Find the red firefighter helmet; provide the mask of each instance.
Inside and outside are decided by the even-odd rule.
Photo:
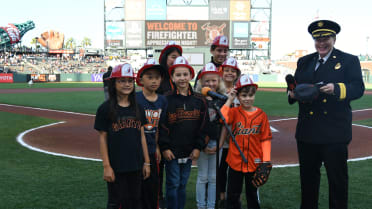
[[[183,56],[178,56],[180,57],[177,57],[174,61],[173,65],[169,68],[169,74],[171,77],[173,70],[177,67],[187,67],[189,69],[191,74],[191,78],[194,78],[195,75],[194,70],[188,62]]]
[[[223,35],[219,35],[221,36],[218,36],[213,40],[212,45],[213,47],[213,45],[222,47],[226,47],[229,48],[228,38],[225,36]]]
[[[162,66],[157,63],[155,59],[151,58],[144,63],[143,67],[139,70],[137,74],[136,81],[138,86],[143,86],[143,85],[140,81],[140,79],[145,71],[148,69],[155,69],[159,71],[162,77],[164,76],[165,70]]]
[[[211,63],[208,63],[206,64],[198,75],[198,79],[197,77],[198,81],[203,75],[210,73],[216,74],[220,76],[221,76],[221,74],[213,63],[209,62]]]
[[[222,68],[222,72],[223,70],[223,68],[226,67],[230,67],[237,70],[237,73],[238,77],[240,76],[241,72],[238,66],[238,63],[236,59],[232,57],[229,57],[229,58],[225,60],[221,66]]]
[[[249,76],[249,75],[244,74],[242,75],[241,75],[236,84],[235,89],[238,90],[246,86],[255,86],[256,90],[258,87],[258,85],[254,83],[250,77]]]
[[[111,73],[110,78],[110,79],[115,78],[123,78],[127,77],[131,78],[135,78],[134,72],[133,69],[130,64],[126,63],[124,64],[120,64],[114,67],[114,68]]]

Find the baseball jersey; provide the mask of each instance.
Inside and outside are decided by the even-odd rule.
[[[161,121],[165,120],[165,111],[167,108],[168,104],[166,99],[165,96],[158,94],[158,98],[156,101],[152,102],[146,99],[143,93],[144,92],[137,92],[136,94],[136,98],[139,105],[144,108],[146,119],[146,124],[144,124],[144,132],[145,132],[148,149],[148,151],[150,155],[155,153],[156,151],[156,136],[157,134],[159,121]]]
[[[94,127],[97,130],[107,132],[107,141],[108,153],[110,164],[114,171],[120,173],[141,170],[143,166],[143,153],[141,141],[141,128],[146,122],[143,109],[139,106],[140,114],[140,118],[136,118],[136,112],[130,107],[125,107],[117,106],[117,116],[115,121],[112,121],[109,117],[110,106],[109,101],[105,101],[97,110]]]
[[[231,108],[224,105],[221,109],[222,114],[226,119],[227,123],[232,125],[232,132],[234,135],[237,143],[247,159],[249,163],[246,163],[243,161],[239,151],[236,146],[232,140],[230,140],[229,145],[229,149],[226,161],[231,168],[244,173],[249,172],[254,172],[256,169],[259,163],[263,162],[263,152],[261,143],[267,140],[272,140],[272,135],[267,115],[263,110],[257,107],[255,111],[251,112],[247,112],[240,106]]]

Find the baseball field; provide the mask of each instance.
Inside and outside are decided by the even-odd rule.
[[[18,84],[0,84],[0,209],[101,209],[105,208],[107,197],[106,185],[102,177],[103,170],[99,158],[98,134],[93,130],[94,116],[96,109],[103,101],[102,83],[36,83],[31,87],[23,83]],[[298,109],[297,105],[289,106],[283,84],[260,84],[257,92],[255,105],[262,108],[269,116],[273,133],[272,150],[272,159],[275,166],[267,183],[260,190],[261,205],[263,209],[299,209],[300,197],[299,172],[294,134]],[[371,179],[372,167],[372,86],[370,85],[362,98],[352,102],[353,114],[353,140],[349,147],[349,209],[369,209],[372,204]],[[187,188],[187,198],[186,209],[196,209],[195,196],[195,187],[197,168],[193,168]],[[322,168],[322,177],[319,201],[321,208],[328,208],[328,190],[326,172]]]

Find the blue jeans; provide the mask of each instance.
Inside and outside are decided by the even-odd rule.
[[[196,187],[196,199],[198,208],[214,208],[216,199],[216,154],[207,154],[201,151],[199,158],[197,162],[198,167],[198,171]],[[211,147],[216,147],[216,141],[212,140],[208,143],[208,147],[213,148]],[[206,193],[206,186],[208,183],[208,190]]]
[[[168,209],[183,209],[185,205],[186,201],[186,187],[189,176],[191,171],[191,166],[192,162],[190,158],[185,164],[179,164],[177,159],[169,161],[165,161],[166,179],[166,197],[168,205]]]

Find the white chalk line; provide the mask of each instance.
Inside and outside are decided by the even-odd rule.
[[[32,107],[24,106],[15,105],[5,104],[0,104],[0,105],[4,106],[15,107],[27,109],[40,110],[42,111],[55,112],[70,114],[86,116],[96,116],[92,114],[81,113],[73,112],[58,110],[49,109],[41,108]]]
[[[65,123],[65,121],[60,121],[62,122],[58,122],[45,125],[30,129],[27,130],[21,133],[17,136],[17,142],[21,144],[23,146],[31,150],[47,154],[51,155],[64,157],[83,160],[97,161],[101,161],[101,159],[90,158],[82,157],[71,155],[64,154],[53,152],[47,151],[30,145],[26,143],[23,139],[23,138],[26,134],[31,132],[35,130],[44,128],[60,124]]]
[[[24,142],[23,137],[26,134],[32,131],[43,128],[63,123],[66,123],[64,121],[45,125],[27,130],[23,132],[17,136],[17,142],[18,142],[23,146],[31,150],[44,153],[47,154],[64,157],[83,160],[98,161],[102,161],[101,159],[89,158],[70,155],[52,152],[44,150],[31,146]],[[45,111],[52,111],[70,114],[84,115],[89,116],[94,116],[96,115],[89,114],[70,112],[66,111],[54,110],[47,109],[22,106],[4,104],[0,104],[0,105],[9,106],[13,106],[22,108],[26,108]],[[300,164],[284,164],[282,165],[273,165],[274,168],[291,167],[295,167],[299,165]],[[372,156],[368,156],[366,157],[365,157],[349,159],[348,162],[365,160],[372,159]],[[282,119],[272,120],[269,122],[276,122],[280,121],[293,120],[298,118],[285,118],[287,119]],[[372,108],[368,109],[356,110],[352,111],[354,112],[368,111],[372,110]],[[354,124],[352,125],[368,128],[372,128],[372,127],[362,125]]]

